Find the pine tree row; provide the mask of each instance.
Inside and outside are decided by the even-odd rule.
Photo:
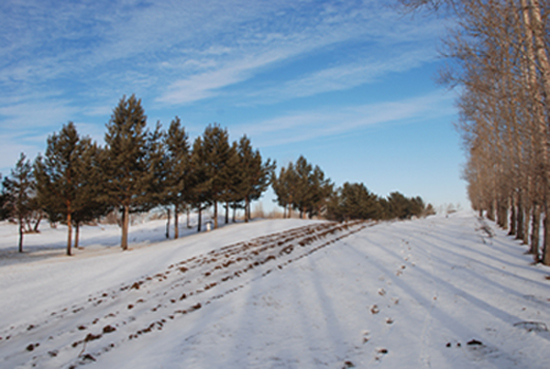
[[[407,219],[435,214],[434,210],[429,203],[427,207],[421,197],[408,198],[398,192],[392,192],[388,198],[380,197],[372,193],[362,184],[345,182],[342,187],[335,189],[329,178],[325,180],[325,174],[318,166],[314,167],[301,155],[295,163],[289,163],[287,167],[281,168],[279,175],[272,178],[272,186],[277,197],[275,201],[284,209],[283,217],[289,217],[292,210],[298,211],[300,218],[317,216],[321,215],[330,220],[343,221],[355,219],[370,219],[374,220],[389,219]]]
[[[74,246],[78,247],[78,232],[81,224],[98,218],[113,210],[120,210],[122,231],[121,246],[124,251],[128,248],[128,234],[130,214],[145,211],[161,206],[174,209],[175,238],[178,237],[178,215],[182,209],[192,207],[199,212],[198,232],[201,228],[201,211],[212,205],[214,212],[214,228],[218,227],[218,204],[225,204],[227,224],[229,208],[245,208],[245,221],[250,220],[250,202],[258,199],[269,185],[275,165],[269,159],[264,162],[258,150],[254,150],[248,138],[244,136],[237,142],[230,143],[228,131],[215,124],[207,127],[202,136],[197,137],[191,149],[188,136],[178,117],[172,121],[167,132],[163,132],[159,122],[152,131],[147,129],[147,119],[140,100],[133,95],[127,99],[123,97],[115,109],[107,126],[104,148],[99,146],[88,138],[79,136],[74,124],[70,122],[59,132],[49,137],[45,154],[36,158],[33,164],[22,153],[10,177],[4,178],[2,195],[3,211],[7,211],[19,224],[19,251],[22,252],[24,233],[30,231],[30,219],[37,219],[35,212],[44,212],[51,222],[63,222],[68,226],[67,245],[67,254],[71,255],[73,232],[74,226],[76,234]]]
[[[168,131],[163,131],[159,122],[152,131],[147,128],[147,119],[140,100],[133,95],[128,98],[122,97],[106,127],[105,144],[102,148],[88,137],[80,137],[73,123],[69,122],[61,131],[49,136],[44,156],[38,156],[33,164],[22,153],[10,177],[4,178],[1,198],[2,220],[9,216],[19,224],[19,252],[23,251],[23,234],[37,229],[44,213],[52,223],[61,222],[67,225],[67,255],[71,255],[72,247],[78,247],[80,225],[98,219],[113,211],[120,211],[121,246],[124,251],[128,248],[130,214],[148,211],[159,206],[167,209],[168,215],[166,236],[169,237],[170,212],[173,208],[175,239],[179,236],[178,216],[184,210],[194,209],[198,213],[197,232],[202,228],[202,214],[205,209],[213,208],[213,227],[217,229],[219,204],[225,208],[225,223],[229,223],[229,213],[232,208],[234,223],[236,209],[243,209],[246,223],[251,218],[251,202],[259,199],[271,183],[276,196],[276,201],[284,210],[284,216],[289,218],[292,210],[298,211],[301,217],[323,216],[331,220],[408,218],[427,214],[422,198],[409,199],[396,192],[386,200],[370,193],[363,184],[346,184],[337,190],[320,168],[311,164],[302,156],[275,175],[275,162],[263,160],[258,150],[254,150],[246,134],[237,142],[230,143],[227,130],[215,124],[211,125],[190,145],[188,136],[178,117],[171,121]]]

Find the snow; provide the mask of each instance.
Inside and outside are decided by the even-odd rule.
[[[63,257],[66,229],[44,229],[40,234],[25,236],[25,255],[16,254],[17,232],[15,225],[0,224],[0,368],[64,368],[85,366],[91,368],[364,368],[547,368],[550,357],[550,268],[531,264],[531,257],[523,253],[528,249],[489,222],[480,221],[472,212],[464,211],[449,215],[402,222],[356,223],[343,226],[329,222],[298,220],[266,220],[228,226],[206,233],[187,232],[178,240],[164,240],[164,220],[135,225],[130,229],[131,251],[123,252],[117,246],[121,231],[116,227],[83,227],[82,246],[73,257]],[[485,225],[493,229],[493,238],[481,228]]]

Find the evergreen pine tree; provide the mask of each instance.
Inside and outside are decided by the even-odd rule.
[[[240,140],[238,145],[239,165],[242,171],[242,176],[240,186],[240,193],[244,200],[245,218],[245,222],[248,222],[251,216],[250,207],[251,202],[260,198],[270,184],[276,164],[269,159],[263,164],[260,152],[257,150],[254,151],[249,140],[245,135]]]
[[[330,181],[330,179],[325,179],[325,175],[323,171],[316,165],[310,179],[309,201],[308,208],[308,213],[309,219],[316,215],[320,215],[326,208],[327,203],[333,191],[333,185]]]
[[[218,228],[218,203],[224,200],[224,196],[230,184],[228,180],[228,165],[231,155],[231,146],[230,148],[228,133],[226,129],[221,129],[219,125],[215,124],[207,127],[204,132],[202,141],[204,158],[204,168],[210,181],[210,185],[208,189],[208,198],[212,203],[214,210],[214,229]]]
[[[149,182],[145,184],[146,192],[144,195],[143,202],[141,206],[141,211],[147,211],[159,205],[165,205],[167,196],[167,179],[169,170],[168,163],[168,154],[164,142],[165,134],[162,130],[160,122],[157,122],[155,129],[147,134],[145,150],[146,154],[145,159],[148,175]]]
[[[8,200],[8,196],[5,189],[3,185],[2,184],[2,188],[0,192],[0,221],[3,220],[8,219],[9,215]],[[0,180],[2,180],[2,176],[0,173]]]
[[[367,188],[362,184],[355,183],[351,184],[346,181],[342,187],[338,189],[336,193],[331,199],[328,211],[328,218],[340,221],[355,219],[380,219],[382,216],[382,207],[377,196],[369,192]]]
[[[229,220],[229,207],[233,207],[233,222],[235,222],[235,213],[236,209],[243,200],[243,197],[241,188],[243,173],[243,171],[240,165],[240,158],[238,154],[238,146],[237,142],[233,142],[230,148],[229,158],[225,166],[225,170],[222,172],[224,187],[221,200],[225,202],[225,224],[228,224]]]
[[[22,152],[20,158],[16,164],[15,168],[11,170],[11,176],[4,178],[3,185],[7,199],[6,203],[9,210],[10,217],[15,218],[19,226],[19,252],[23,253],[23,240],[24,228],[26,219],[32,211],[32,201],[34,193],[34,176],[30,162]]]
[[[296,189],[293,200],[294,207],[298,210],[300,214],[300,218],[304,218],[305,215],[308,209],[311,204],[312,194],[311,190],[312,184],[312,167],[303,156],[300,156],[296,162],[295,166],[295,170],[297,177],[297,184]]]
[[[164,139],[164,144],[166,148],[167,158],[166,189],[166,204],[170,204],[174,206],[175,238],[179,238],[178,217],[180,211],[190,199],[191,182],[190,171],[191,168],[190,159],[191,161],[187,134],[177,115],[171,123],[167,134]]]
[[[35,163],[35,169],[37,185],[37,194],[41,207],[51,216],[50,220],[54,221],[62,217],[65,219],[68,228],[67,243],[67,255],[71,256],[73,213],[79,209],[76,200],[80,184],[83,179],[77,171],[78,167],[76,163],[80,160],[80,153],[78,148],[79,138],[74,123],[70,122],[64,126],[59,134],[54,134],[48,138],[46,152],[44,158],[38,157]]]
[[[202,220],[202,210],[206,209],[211,203],[210,193],[212,180],[211,173],[208,169],[206,164],[208,159],[207,156],[208,154],[204,147],[202,137],[198,136],[194,142],[191,157],[190,180],[191,184],[191,188],[189,192],[191,205],[198,211],[198,219],[197,232],[201,232]]]
[[[76,171],[81,179],[78,184],[78,189],[74,201],[75,206],[72,218],[75,228],[74,245],[75,249],[79,247],[79,237],[80,225],[85,222],[91,222],[108,213],[111,209],[108,203],[101,201],[101,195],[103,191],[103,187],[102,174],[100,165],[101,149],[87,137],[80,140],[77,148],[79,160],[76,163]]]
[[[105,186],[104,197],[111,205],[120,209],[122,217],[122,227],[121,246],[123,250],[128,250],[128,240],[129,218],[131,212],[142,211],[146,208],[149,199],[147,194],[154,175],[149,169],[147,161],[147,141],[146,118],[144,111],[141,105],[141,100],[132,95],[127,100],[124,96],[115,109],[107,126],[107,132],[105,136],[106,147],[102,152],[102,166]]]
[[[407,198],[402,194],[397,191],[390,193],[388,200],[388,205],[389,213],[391,218],[405,219],[409,217],[410,213],[409,208],[409,202]]]
[[[277,197],[275,201],[284,208],[284,217],[290,217],[294,202],[297,184],[297,177],[296,173],[294,169],[294,165],[291,161],[286,168],[282,167],[278,178],[274,176],[272,186],[275,193]]]

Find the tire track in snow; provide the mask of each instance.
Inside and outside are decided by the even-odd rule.
[[[0,362],[2,367],[60,367],[74,368],[97,360],[103,354],[115,349],[126,342],[137,339],[146,334],[162,330],[170,321],[184,317],[269,274],[282,269],[287,265],[365,228],[373,223],[360,222],[334,223],[326,222],[292,229],[256,238],[249,241],[229,245],[170,265],[163,271],[139,279],[117,289],[101,291],[84,302],[51,313],[48,320],[12,328],[0,333],[0,348],[7,353]]]

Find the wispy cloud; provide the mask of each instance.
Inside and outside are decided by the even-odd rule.
[[[57,126],[65,123],[72,119],[79,110],[79,109],[69,105],[67,101],[59,100],[50,100],[40,101],[33,100],[29,101],[24,101],[14,104],[0,106],[0,126],[3,131],[20,130],[22,129]]]
[[[276,85],[265,88],[258,88],[246,94],[254,104],[260,103],[267,104],[329,92],[346,90],[366,84],[376,82],[388,74],[410,70],[421,66],[426,63],[434,61],[435,53],[431,46],[410,50],[403,50],[399,53],[390,53],[384,58],[375,58],[371,56],[355,57],[352,61],[337,66],[325,68],[288,81],[282,82]]]
[[[251,2],[247,0],[235,0],[167,1],[148,3],[137,1],[100,1],[83,3],[29,0],[23,3],[8,1],[0,5],[3,20],[0,29],[4,41],[0,43],[0,86],[17,93],[27,85],[43,89],[51,87],[52,83],[63,86],[70,95],[90,98],[116,88],[155,95],[158,101],[171,104],[187,103],[218,95],[223,88],[245,81],[272,64],[301,56],[328,45],[353,40],[370,40],[377,43],[390,43],[434,37],[425,30],[439,27],[437,22],[422,26],[406,21],[395,22],[397,14],[377,1],[351,2],[287,1]],[[80,86],[67,86],[67,80],[76,80],[84,84]],[[70,92],[79,87],[76,94]]]
[[[454,115],[455,111],[453,107],[454,94],[439,92],[413,98],[347,107],[338,109],[323,108],[312,110],[292,112],[273,118],[253,123],[239,125],[232,130],[237,134],[246,134],[254,138],[256,144],[262,147],[269,147],[309,141],[317,138],[350,134],[371,126],[383,124],[405,124],[418,121]]]

